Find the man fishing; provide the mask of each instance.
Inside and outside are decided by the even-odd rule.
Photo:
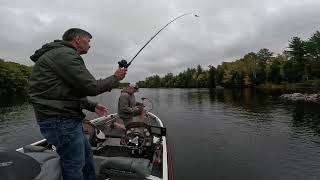
[[[58,40],[45,44],[30,57],[35,63],[29,82],[30,86],[30,100],[34,108],[36,118],[43,136],[47,139],[48,143],[54,145],[61,159],[63,180],[93,180],[97,179],[93,159],[92,149],[83,131],[82,122],[85,116],[81,109],[85,109],[96,113],[101,116],[107,115],[107,108],[100,104],[89,101],[86,96],[95,96],[108,91],[117,86],[120,80],[124,79],[127,71],[126,67],[117,69],[113,75],[103,79],[96,80],[86,67],[81,55],[86,54],[90,47],[91,34],[84,30],[76,28],[72,28],[63,33],[62,40]]]
[[[127,124],[133,121],[133,117],[140,115],[143,113],[143,109],[144,107],[143,103],[142,103],[136,101],[134,93],[137,92],[138,92],[139,87],[135,84],[129,84],[129,86],[124,88],[121,92],[118,102],[118,114],[120,118],[123,122],[113,122],[113,126],[117,128],[125,130],[126,129],[125,126],[129,125]]]

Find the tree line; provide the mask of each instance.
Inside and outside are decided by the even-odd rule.
[[[199,65],[195,68],[190,68],[176,75],[169,73],[162,77],[155,75],[147,78],[143,81],[139,81],[138,83],[140,87],[154,88],[162,87],[175,88],[214,88],[217,86],[232,88],[254,87],[263,84],[280,84],[299,83],[320,88],[320,32],[318,31],[305,41],[298,37],[294,37],[289,40],[288,50],[283,51],[281,54],[273,55],[275,54],[266,48],[261,49],[257,52],[250,52],[243,57],[232,62],[224,62],[216,67],[210,65],[206,70]]]
[[[0,59],[0,96],[22,95],[26,95],[27,94],[28,86],[28,79],[31,75],[32,67],[27,66],[23,65],[13,62],[8,62],[3,59]]]

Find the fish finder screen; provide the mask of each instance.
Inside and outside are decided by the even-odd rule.
[[[151,127],[151,132],[158,135],[161,135],[161,129],[157,127]]]
[[[165,136],[166,134],[166,129],[161,127],[151,126],[150,125],[150,129],[151,133],[156,135]]]

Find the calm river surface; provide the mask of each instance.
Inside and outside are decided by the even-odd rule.
[[[229,180],[270,180],[279,179],[320,180],[320,105],[312,104],[282,103],[278,98],[279,94],[273,94],[250,90],[237,91],[227,90],[220,90],[210,91],[206,89],[140,89],[140,92],[136,95],[137,101],[142,97],[147,97],[153,101],[153,112],[161,118],[166,126],[173,158],[174,180],[211,180],[216,179]],[[28,104],[11,104],[0,98],[0,145],[10,149],[14,149],[42,138],[35,121],[32,107]],[[108,106],[111,112],[116,112],[118,97],[121,91],[117,89],[111,92],[92,98]],[[94,114],[88,113],[88,118],[95,118]]]

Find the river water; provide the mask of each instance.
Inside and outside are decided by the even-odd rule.
[[[283,179],[320,180],[320,105],[303,103],[290,103],[280,101],[278,93],[268,93],[248,89],[239,91],[229,90],[187,89],[142,89],[135,95],[138,101],[142,96],[151,99],[153,103],[153,113],[163,120],[167,129],[169,142],[173,159],[174,180],[200,180],[227,179],[260,180]],[[35,121],[32,107],[26,103],[17,103],[1,99],[0,116],[0,146],[12,149],[34,142],[42,138]],[[110,112],[117,112],[117,100],[121,90],[116,89],[111,92],[92,98],[108,106]],[[87,118],[97,117],[92,113],[87,112]]]

